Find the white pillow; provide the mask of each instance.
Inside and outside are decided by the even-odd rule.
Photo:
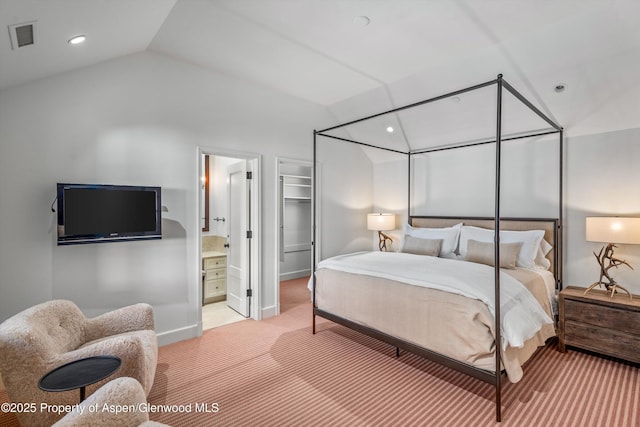
[[[437,228],[415,228],[405,223],[403,229],[403,234],[424,239],[442,239],[439,256],[441,257],[453,254],[458,245],[458,241],[462,224],[462,222],[451,227]]]
[[[551,264],[550,260],[545,257],[552,249],[552,245],[550,244],[543,238],[540,243],[540,247],[538,249],[536,257],[534,261],[536,268],[545,270],[549,270]]]
[[[535,268],[535,260],[544,234],[544,230],[514,231],[500,230],[500,241],[503,243],[512,243],[521,242],[523,243],[518,254],[516,262],[516,267]],[[462,256],[466,256],[468,242],[470,239],[482,242],[494,242],[494,231],[478,227],[468,226],[462,226],[460,234],[460,240],[459,251]]]

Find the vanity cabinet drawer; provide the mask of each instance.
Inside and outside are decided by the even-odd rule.
[[[205,298],[209,298],[224,295],[226,294],[226,279],[216,279],[212,280],[206,280],[204,288]]]
[[[206,258],[204,261],[204,268],[205,270],[209,269],[226,267],[226,257],[217,257],[213,258]]]
[[[206,270],[205,275],[206,273],[206,279],[204,280],[221,279],[226,278],[226,269],[222,268],[223,269],[212,269]]]
[[[224,300],[226,296],[226,256],[216,256],[216,257],[203,258],[203,271],[204,275],[203,280],[203,304]]]

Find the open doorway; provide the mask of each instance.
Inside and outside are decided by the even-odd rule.
[[[309,292],[305,288],[312,270],[312,185],[312,162],[280,158],[277,161],[277,177],[278,181],[277,190],[278,210],[277,214],[278,228],[277,242],[278,258],[276,271],[278,287],[277,292],[278,314],[309,300]]]
[[[259,255],[257,220],[260,209],[258,193],[259,185],[259,158],[246,155],[202,151],[200,155],[201,169],[200,184],[200,266],[202,277],[201,289],[202,313],[201,321],[203,330],[209,329],[249,318],[257,318],[258,288],[252,286],[258,273]]]

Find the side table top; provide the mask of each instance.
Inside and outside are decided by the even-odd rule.
[[[97,382],[109,376],[119,369],[121,363],[121,359],[115,356],[105,355],[103,356],[94,356],[73,361],[58,367],[44,375],[38,383],[39,388],[45,391],[54,392],[66,391],[87,386]]]
[[[573,299],[578,299],[586,301],[592,301],[607,305],[623,305],[636,310],[640,310],[640,296],[636,295],[633,295],[633,299],[630,299],[628,294],[624,293],[617,293],[611,298],[610,292],[600,289],[593,289],[584,295],[585,288],[573,286],[568,286],[561,291],[560,295],[564,297],[570,297]]]

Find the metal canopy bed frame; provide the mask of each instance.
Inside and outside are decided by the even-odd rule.
[[[494,216],[486,218],[473,217],[468,219],[493,221],[495,231],[494,236],[495,326],[495,343],[501,343],[500,286],[500,269],[498,260],[500,259],[500,229],[501,221],[514,219],[528,221],[543,220],[539,218],[503,218],[500,211],[501,193],[501,157],[502,143],[506,141],[554,134],[558,134],[559,149],[558,176],[558,198],[559,206],[557,219],[551,219],[555,225],[553,258],[555,266],[554,272],[557,291],[562,290],[562,238],[563,216],[563,128],[548,117],[503,79],[502,73],[496,79],[379,113],[313,132],[313,189],[312,193],[313,207],[317,206],[317,171],[318,137],[323,137],[406,155],[408,160],[407,206],[409,223],[415,218],[448,218],[446,217],[412,216],[411,195],[411,160],[414,155],[495,143],[495,185]],[[470,142],[423,149],[402,151],[328,134],[328,132],[389,114],[398,112],[487,87],[495,85],[497,93],[495,138],[478,142]],[[487,371],[376,330],[317,308],[316,295],[317,244],[318,240],[315,207],[312,221],[313,237],[312,247],[313,257],[312,294],[313,310],[312,332],[316,334],[316,316],[322,317],[388,343],[396,348],[396,356],[403,349],[491,384],[495,386],[495,407],[496,421],[501,421],[501,405],[502,379],[505,374],[501,369],[502,345],[495,344],[495,371]],[[532,112],[547,123],[552,129],[525,132],[515,136],[503,137],[503,89],[511,94]]]

